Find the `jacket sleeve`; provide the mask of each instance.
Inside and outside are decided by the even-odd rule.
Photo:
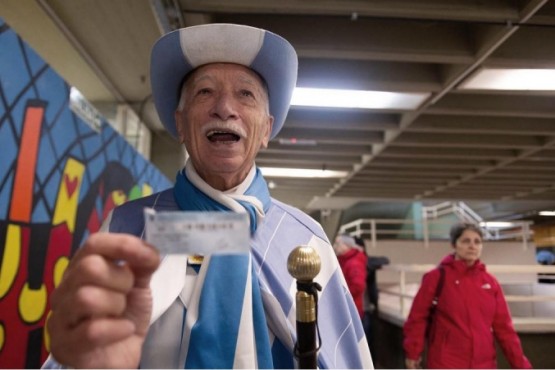
[[[418,359],[423,351],[425,343],[425,336],[429,313],[437,284],[439,279],[439,273],[438,269],[434,269],[423,276],[420,288],[417,293],[413,301],[408,318],[403,327],[404,336],[403,347],[407,358],[414,360]]]
[[[366,268],[366,256],[362,253],[355,257],[353,262],[345,272],[344,270],[345,279],[347,280],[350,293],[354,297],[358,296],[364,293],[366,286],[366,277],[367,273]]]
[[[513,326],[509,309],[501,287],[497,280],[492,276],[493,282],[497,288],[496,303],[496,310],[492,326],[493,331],[496,338],[502,349],[504,354],[512,368],[516,368],[529,369],[533,367],[524,354],[522,348],[520,340]]]

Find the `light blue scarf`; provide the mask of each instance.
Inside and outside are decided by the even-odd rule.
[[[251,254],[243,255],[213,255],[205,259],[197,280],[202,286],[199,301],[192,304],[187,308],[187,315],[197,314],[192,320],[186,316],[185,324],[192,327],[184,329],[184,341],[188,343],[184,368],[224,368],[245,367],[272,368],[273,364],[268,332],[257,275],[252,269]],[[212,188],[199,177],[189,161],[184,169],[178,173],[174,190],[175,200],[182,211],[242,211],[241,207],[249,214],[251,235],[255,232],[258,224],[270,206],[270,197],[266,183],[258,168],[253,169],[245,181],[235,192],[223,193]],[[245,335],[245,324],[242,320],[249,320],[253,323],[246,325],[249,335]],[[254,359],[244,362],[245,355]],[[245,307],[245,302],[251,302],[252,307]],[[248,185],[246,191],[242,192],[241,188]],[[244,297],[249,291],[252,297]],[[251,353],[254,343],[255,353]],[[248,275],[252,276],[249,283]],[[192,305],[197,304],[193,309]]]

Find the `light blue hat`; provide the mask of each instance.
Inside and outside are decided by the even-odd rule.
[[[161,37],[155,44],[152,50],[150,71],[153,100],[163,125],[173,136],[177,137],[174,114],[179,102],[180,90],[185,76],[197,67],[211,63],[233,63],[246,66],[257,72],[265,81],[268,86],[270,113],[274,118],[271,138],[276,136],[284,124],[297,78],[298,62],[296,52],[290,43],[282,37],[265,30],[248,26],[231,24],[206,24],[175,30]]]

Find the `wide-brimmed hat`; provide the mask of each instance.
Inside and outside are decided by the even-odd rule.
[[[288,111],[293,90],[296,84],[298,65],[297,54],[289,42],[280,36],[265,30],[248,26],[232,24],[207,24],[179,29],[162,36],[153,47],[151,55],[151,84],[154,103],[164,126],[173,136],[177,137],[174,114],[179,102],[181,85],[185,76],[197,67],[212,63],[234,63],[248,67],[257,72],[265,81],[268,88],[270,113],[274,118],[271,138],[275,137],[282,127]]]

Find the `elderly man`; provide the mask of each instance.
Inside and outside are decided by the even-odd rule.
[[[287,271],[287,257],[296,246],[309,244],[319,252],[323,267],[316,280],[323,288],[319,298],[318,316],[321,339],[318,361],[321,368],[373,368],[363,330],[332,249],[320,226],[300,211],[271,198],[265,181],[254,163],[255,157],[280,130],[284,123],[297,74],[297,56],[291,45],[281,37],[262,29],[230,24],[210,24],[177,30],[162,37],[152,49],[151,80],[155,105],[165,128],[184,144],[190,156],[183,170],[178,173],[174,188],[117,207],[106,223],[110,232],[92,235],[73,258],[62,281],[52,297],[52,314],[47,324],[51,338],[51,356],[44,366],[155,368],[251,368],[294,367],[295,325],[295,282]],[[201,259],[179,254],[169,254],[160,258],[155,248],[142,241],[145,224],[143,213],[145,206],[158,210],[247,212],[250,220],[250,253],[237,255],[208,255]]]

